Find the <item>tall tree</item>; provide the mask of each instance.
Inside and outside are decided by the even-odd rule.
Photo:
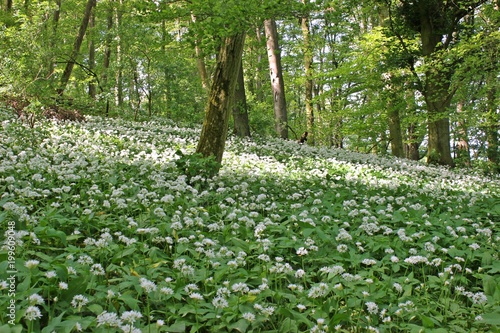
[[[235,91],[235,102],[233,108],[234,132],[237,136],[242,137],[250,137],[250,130],[248,114],[248,110],[246,98],[243,65],[240,65],[237,84]]]
[[[207,91],[209,90],[210,84],[209,76],[206,67],[206,65],[203,53],[201,47],[201,39],[197,36],[194,41],[196,60],[196,62],[198,70],[201,80],[203,89]],[[191,14],[191,18],[193,23],[196,23],[196,16],[193,14]]]
[[[88,47],[89,51],[88,62],[88,66],[89,70],[93,73],[96,64],[95,59],[96,50],[93,36],[91,36],[88,40]],[[95,99],[97,93],[96,84],[95,80],[91,80],[89,83],[88,88],[89,97],[92,99]],[[91,31],[95,28],[95,8],[92,12],[89,23]]]
[[[269,18],[264,21],[265,34],[267,39],[266,43],[269,63],[269,68],[273,98],[275,122],[275,130],[280,137],[284,139],[288,139],[288,129],[287,108],[286,103],[284,83],[281,62],[281,54],[279,46],[277,26],[274,18]]]
[[[108,81],[110,65],[111,61],[112,45],[113,33],[113,6],[111,2],[115,0],[109,0],[106,16],[106,24],[105,40],[103,60],[102,83],[106,90],[105,95],[106,95],[105,100],[106,100],[105,115],[109,116],[110,107],[110,103],[108,95],[109,89]]]
[[[482,4],[486,0],[468,0],[456,1],[434,0],[399,0],[396,8],[398,17],[402,18],[407,34],[417,32],[420,38],[421,50],[425,68],[423,81],[420,85],[420,89],[425,100],[427,109],[428,141],[427,159],[429,163],[434,163],[453,166],[454,162],[451,155],[450,140],[451,142],[450,129],[449,108],[455,91],[451,87],[451,80],[457,63],[447,57],[447,51],[453,48],[459,41],[462,19]],[[396,33],[404,49],[408,49],[401,29],[395,29],[396,18],[392,13],[394,7],[390,0],[386,0],[391,12],[390,18],[392,31]],[[415,67],[415,60],[411,58],[412,54],[408,54],[408,64],[414,72],[415,77],[419,77]]]
[[[84,15],[79,30],[78,34],[75,40],[73,48],[66,66],[61,78],[59,87],[57,90],[58,95],[62,96],[71,76],[72,71],[78,57],[79,52],[87,29],[88,24],[90,20],[92,9],[95,6],[96,0],[88,0],[85,8]]]
[[[305,12],[301,20],[301,24],[303,39],[303,43],[305,79],[305,99],[306,117],[308,137],[308,144],[313,145],[315,144],[314,133],[315,133],[314,126],[314,118],[313,101],[312,103],[313,95],[313,87],[312,68],[313,58],[311,42],[311,34],[310,29],[309,14],[307,10],[308,0],[302,0],[305,7]]]
[[[62,0],[56,0],[56,8],[53,15],[52,22],[52,35],[49,42],[50,49],[52,50],[54,49],[56,45],[57,29],[59,24],[61,8],[61,4]],[[53,74],[55,67],[54,58],[51,56],[49,60],[48,67],[48,73],[47,77],[49,77]]]
[[[196,151],[206,157],[214,156],[217,162],[221,163],[227,135],[229,117],[234,99],[234,94],[241,64],[241,60],[243,51],[245,37],[245,33],[239,33],[225,38],[220,48],[209,96],[205,112],[205,117],[200,137]]]
[[[117,7],[114,14],[115,28],[117,32],[115,37],[116,39],[116,61],[115,82],[114,92],[115,98],[115,105],[119,107],[123,105],[124,94],[123,83],[123,78],[122,47],[121,26],[123,11],[123,0],[117,0]]]

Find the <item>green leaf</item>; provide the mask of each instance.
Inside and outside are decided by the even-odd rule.
[[[130,248],[128,248],[124,250],[119,252],[113,256],[113,261],[117,259],[120,259],[129,256],[136,251],[136,248],[134,247]]]
[[[102,306],[98,304],[92,304],[88,306],[87,305],[87,309],[91,311],[93,313],[97,315],[101,314],[104,311]]]
[[[166,328],[167,333],[168,332],[177,333],[181,333],[186,332],[186,327],[185,322],[177,322],[172,325]]]
[[[23,331],[23,326],[19,324],[14,326],[8,325],[10,324],[6,324],[2,326],[0,326],[0,333],[22,333]]]
[[[491,325],[500,325],[500,312],[496,312],[498,313],[487,313],[482,315],[482,320],[479,322]]]
[[[55,331],[56,331],[56,329],[59,325],[61,322],[62,318],[64,315],[66,311],[65,311],[58,316],[58,317],[51,319],[49,324],[42,330],[42,333],[49,333]]]
[[[61,294],[61,300],[66,300],[64,301],[70,302],[74,296],[80,294],[84,294],[87,288],[89,276],[87,275],[83,275],[71,280],[70,280],[68,284],[68,288],[67,292]]]
[[[432,318],[426,316],[422,314],[421,313],[420,318],[422,321],[423,326],[426,328],[433,328],[435,324]]]
[[[138,305],[139,303],[140,302],[129,294],[122,294],[119,298],[119,299],[124,301],[125,303],[130,309],[140,311],[140,309]]]
[[[449,333],[449,331],[447,329],[443,328],[435,328],[437,329],[428,330],[429,333]],[[427,333],[427,330],[426,331]]]
[[[494,277],[488,275],[484,275],[486,276],[483,276],[483,289],[485,294],[489,296],[493,296],[497,288],[497,283]]]
[[[241,332],[246,332],[248,328],[249,324],[249,322],[248,321],[244,319],[240,319],[239,321],[235,323],[228,326],[231,330],[235,330]]]
[[[279,332],[283,332],[285,333],[292,332],[296,332],[298,331],[298,327],[296,321],[291,319],[292,318],[284,318],[286,319],[282,321],[279,328]]]

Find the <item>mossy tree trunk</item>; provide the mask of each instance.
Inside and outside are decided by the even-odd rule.
[[[404,150],[400,116],[398,108],[391,105],[391,108],[388,114],[388,124],[390,136],[390,142],[392,155],[400,158],[404,158]]]
[[[437,57],[438,46],[441,42],[443,38],[443,34],[439,31],[445,28],[437,25],[432,18],[433,13],[445,10],[444,6],[438,2],[435,6],[429,5],[420,5],[420,12],[421,33],[422,49],[422,54],[429,68],[426,72],[424,89],[423,93],[426,102],[428,115],[428,150],[427,159],[428,163],[432,163],[452,166],[454,163],[451,155],[450,142],[450,123],[448,113],[451,100],[453,94],[449,92],[450,86],[450,80],[453,69],[441,63],[441,59]]]
[[[225,38],[220,49],[207,104],[205,112],[205,117],[200,137],[196,151],[206,157],[214,156],[217,162],[221,163],[228,129],[228,122],[234,100],[234,95],[239,73],[245,37],[245,33],[240,33]]]
[[[237,136],[242,137],[250,137],[250,130],[248,112],[245,89],[244,78],[243,66],[240,65],[238,76],[237,86],[235,90],[235,102],[233,108],[234,132]]]

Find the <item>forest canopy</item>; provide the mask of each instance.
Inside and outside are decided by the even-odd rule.
[[[76,111],[85,114],[142,119],[165,117],[182,124],[200,126],[204,118],[221,50],[226,38],[245,33],[241,64],[241,73],[230,80],[238,80],[225,108],[232,108],[227,130],[241,136],[259,135],[298,140],[302,133],[309,132],[307,144],[343,148],[359,152],[385,154],[444,165],[477,166],[492,172],[499,171],[499,84],[500,14],[498,0],[457,1],[353,0],[219,1],[74,0],[28,1],[2,0],[0,10],[0,100],[21,113],[42,113],[43,109]]]

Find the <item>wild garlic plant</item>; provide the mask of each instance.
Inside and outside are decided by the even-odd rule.
[[[176,166],[177,152],[193,153],[200,129],[179,128],[167,120],[157,119],[141,123],[90,117],[86,123],[43,122],[32,128],[12,119],[3,120],[0,130],[0,212],[2,248],[0,252],[0,328],[36,332],[415,332],[499,332],[500,296],[500,179],[487,178],[462,170],[432,167],[411,161],[380,157],[327,148],[316,148],[276,139],[243,140],[230,137],[219,176],[207,179],[190,175],[189,179]],[[16,311],[12,320],[6,308],[13,302]],[[10,271],[15,272],[15,290],[11,293]],[[9,260],[9,238],[16,242]]]

